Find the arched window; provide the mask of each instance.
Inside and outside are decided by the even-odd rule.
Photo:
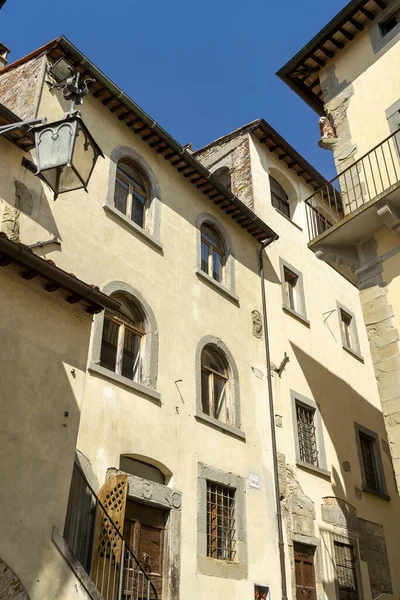
[[[222,184],[230,190],[231,190],[231,175],[228,167],[225,166],[218,169],[214,172],[213,171],[213,176],[217,178]]]
[[[226,366],[226,361],[219,352],[210,346],[204,346],[201,357],[201,389],[202,407],[203,413],[228,424],[233,424],[234,420],[232,417],[229,402],[229,397],[228,372]]]
[[[270,183],[271,197],[271,202],[273,206],[289,218],[290,218],[290,206],[288,200],[288,196],[283,188],[274,178],[270,176],[269,179]]]
[[[224,278],[223,272],[226,259],[224,246],[220,238],[213,228],[205,224],[201,225],[201,270],[220,283],[222,283]]]
[[[114,202],[115,208],[145,230],[146,226],[146,214],[149,207],[150,197],[150,192],[149,183],[146,178],[139,169],[126,159],[121,159],[118,163],[117,167],[114,197]]]
[[[105,311],[101,346],[100,365],[105,368],[136,382],[141,382],[141,349],[142,343],[145,333],[143,316],[140,310],[132,301],[128,301],[125,297],[116,294],[112,296],[121,302],[120,310],[114,314]]]

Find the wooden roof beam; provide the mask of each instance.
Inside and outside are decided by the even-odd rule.
[[[339,30],[342,34],[345,37],[350,41],[354,39],[354,35],[343,28],[339,28]]]
[[[329,41],[338,48],[341,49],[345,48],[344,47],[344,44],[335,38],[333,36]]]
[[[372,21],[375,17],[373,13],[363,7],[359,9],[368,19]]]
[[[314,54],[312,54],[311,57],[319,66],[324,67],[326,63],[325,61],[321,59],[317,56]]]
[[[153,137],[159,135],[156,132],[152,131],[150,133],[143,136],[142,135],[142,140],[145,141],[147,141]]]
[[[382,0],[374,0],[375,4],[378,5],[381,9],[385,9],[387,6],[386,2],[385,2]]]
[[[102,102],[103,105],[106,106],[110,103],[115,99],[113,95],[110,96],[104,100]]]
[[[328,58],[333,58],[334,56],[334,52],[333,52],[328,49],[324,47],[326,46],[321,46],[321,49],[325,54]]]
[[[352,16],[351,18],[350,16],[349,21],[358,31],[362,31],[364,28],[364,26],[355,19]]]

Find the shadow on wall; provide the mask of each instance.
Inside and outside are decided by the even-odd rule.
[[[29,596],[37,598],[61,597],[62,591],[69,588],[74,598],[77,593],[74,589],[76,582],[52,541],[52,531],[54,526],[63,532],[80,418],[78,399],[82,374],[85,370],[90,331],[90,319],[42,297],[11,277],[5,270],[1,273],[0,316],[0,337],[4,342],[0,347],[0,457],[0,479],[1,483],[0,506],[0,559],[9,568],[4,570],[0,561],[0,597],[9,600],[20,599],[18,585],[9,586],[10,579],[15,582],[8,569],[14,572]],[[5,588],[8,595],[2,595]]]
[[[0,197],[4,202],[4,209],[1,224],[1,230],[5,232],[11,240],[17,241],[20,233],[22,234],[22,242],[24,241],[23,236],[24,231],[20,231],[20,226],[21,216],[23,215],[47,231],[54,236],[59,237],[59,231],[53,216],[50,206],[50,200],[48,200],[44,192],[44,184],[31,173],[27,173],[25,178],[31,187],[19,180],[14,179],[14,186],[10,188],[12,192],[8,188],[0,190]]]
[[[338,528],[348,530],[350,539],[354,531],[354,538],[358,540],[362,560],[367,562],[373,599],[384,593],[392,593],[391,582],[395,577],[396,557],[398,542],[393,524],[398,522],[400,502],[393,473],[392,464],[382,413],[378,410],[352,388],[347,382],[331,372],[291,342],[292,349],[309,385],[313,398],[318,400],[322,420],[340,463],[341,468],[339,473],[333,466],[328,464],[328,468],[331,472],[332,497],[325,497],[321,508],[322,520]],[[362,491],[362,479],[358,454],[354,421],[367,428],[378,433],[387,490],[391,498],[390,502],[384,499]],[[321,532],[321,543],[326,546],[326,555],[330,558],[325,570],[328,577],[326,592],[329,597],[334,597],[335,571],[334,547],[327,527],[325,534],[322,527]],[[385,557],[386,551],[392,564],[391,577],[388,561]],[[362,497],[366,503],[360,504]]]

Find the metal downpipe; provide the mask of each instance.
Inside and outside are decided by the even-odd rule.
[[[283,536],[282,517],[280,499],[279,480],[277,451],[274,408],[272,384],[270,353],[265,289],[264,274],[263,253],[264,249],[274,241],[274,238],[270,238],[261,243],[258,253],[259,274],[260,278],[262,303],[264,333],[265,353],[267,373],[268,395],[270,418],[271,436],[273,457],[274,479],[277,524],[278,530],[278,541],[280,564],[281,578],[282,600],[287,600],[287,591],[286,572],[284,542]]]

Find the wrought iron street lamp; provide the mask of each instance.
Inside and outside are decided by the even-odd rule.
[[[80,112],[74,108],[76,104],[82,104],[84,98],[88,92],[88,85],[95,80],[87,79],[80,86],[79,73],[75,73],[70,65],[62,58],[50,68],[50,72],[58,82],[63,81],[70,75],[64,85],[52,86],[61,89],[65,99],[71,101],[71,108],[59,121],[47,124],[45,119],[37,119],[0,127],[0,135],[27,125],[35,134],[35,142],[37,165],[36,174],[48,184],[53,191],[55,199],[62,193],[83,188],[87,191],[87,186],[98,158],[103,155],[99,147],[83,122]],[[39,123],[43,123],[35,127]]]

